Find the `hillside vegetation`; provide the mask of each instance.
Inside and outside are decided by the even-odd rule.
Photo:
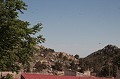
[[[94,72],[94,75],[101,77],[107,77],[114,76],[116,75],[116,71],[117,69],[120,65],[119,61],[120,59],[120,48],[116,47],[118,46],[110,45],[105,46],[104,48],[92,53],[93,54],[91,54],[84,58],[79,58],[79,55],[76,54],[75,56],[68,54],[64,52],[55,52],[54,49],[46,48],[43,46],[36,46],[37,50],[37,52],[35,52],[31,62],[30,67],[29,69],[24,69],[24,71],[38,72],[41,73],[56,74],[55,72],[59,71],[70,70],[80,72],[82,73],[87,70],[90,70],[93,75]]]
[[[68,54],[64,52],[55,52],[54,49],[46,48],[43,46],[36,46],[37,50],[32,58],[31,65],[30,63],[31,68],[29,69],[25,69],[27,70],[26,72],[32,71],[33,72],[40,72],[40,73],[42,72],[56,74],[53,72],[58,71],[62,71],[68,69],[76,71],[78,71],[79,65],[78,67],[79,61],[77,58],[79,58],[78,55],[73,56],[73,55]]]
[[[95,72],[97,76],[106,76],[104,77],[109,76],[115,76],[116,75],[116,71],[117,67],[119,64],[118,62],[117,64],[117,60],[120,56],[120,48],[116,47],[118,46],[110,45],[105,46],[104,48],[97,51],[93,53],[82,59],[79,60],[82,62],[81,65],[82,66],[87,69],[90,69],[94,74]]]

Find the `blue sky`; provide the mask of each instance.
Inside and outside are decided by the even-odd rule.
[[[73,55],[78,54],[81,56],[79,57],[84,57],[100,49],[109,44],[112,44],[117,46],[120,47],[120,0],[24,0],[28,6],[28,10],[23,12],[25,13],[24,14],[20,14],[20,19],[30,22],[31,26],[37,24],[35,23],[41,22],[43,27],[42,32],[41,30],[40,34],[43,34],[46,39],[46,41],[43,45],[46,47],[51,48],[56,50],[54,51],[59,51],[68,53]]]

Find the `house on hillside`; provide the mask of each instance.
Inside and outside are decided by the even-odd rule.
[[[91,77],[83,77],[69,76],[59,76],[53,75],[49,75],[35,74],[28,74],[24,73],[26,74],[22,74],[20,79],[113,79],[111,78],[105,78]]]
[[[0,72],[0,79],[3,77],[7,76],[9,74],[13,76],[13,79],[20,79],[21,72],[18,73],[18,74],[15,72],[7,71],[4,71]]]
[[[92,73],[88,70],[86,70],[86,72],[85,70],[83,74],[86,76],[90,76],[91,74]]]
[[[76,71],[68,70],[64,70],[64,75],[67,76],[91,76],[91,74],[89,70],[85,71],[83,72],[85,73],[81,73]]]
[[[76,76],[76,71],[68,70],[64,70],[64,75],[67,76]]]
[[[120,79],[120,69],[117,69],[116,78],[114,79]]]

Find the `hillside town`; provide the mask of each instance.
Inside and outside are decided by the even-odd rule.
[[[67,77],[72,77],[72,76],[76,78],[102,78],[104,77],[98,77],[96,72],[95,74],[90,68],[89,68],[85,70],[81,71],[81,65],[80,67],[81,62],[79,60],[79,56],[77,55],[74,56],[66,53],[64,52],[56,52],[52,49],[48,48],[46,48],[43,46],[36,46],[37,50],[37,51],[34,55],[32,59],[32,62],[30,62],[31,64],[28,71],[25,70],[27,69],[21,69],[19,72],[19,73],[14,72],[14,73],[8,71],[4,72],[0,72],[1,73],[1,77],[3,77],[7,75],[8,74],[12,74],[13,78],[17,79],[31,79],[28,77],[30,76],[30,77],[32,76],[33,78],[30,78],[33,79],[37,76],[37,77],[39,77],[35,79],[43,79],[45,75],[46,76],[55,77],[56,79],[57,75],[59,77],[64,77],[69,76]],[[119,79],[120,77],[120,72],[119,68],[117,68],[116,75],[115,77],[109,74],[109,76],[104,79],[110,78],[108,79]],[[103,51],[107,49],[108,52],[109,50],[113,49],[117,49],[117,47],[110,45],[107,46],[102,49]],[[38,78],[40,77],[43,76],[43,78]],[[97,54],[96,52],[93,54]],[[90,56],[93,55],[92,53]],[[75,68],[72,67],[74,66]],[[51,76],[52,75],[54,76]]]
[[[119,11],[118,7],[119,3],[119,0],[114,1],[110,0],[106,1],[107,0],[86,0],[72,0],[55,0],[53,1],[47,0],[0,0],[0,79],[120,79],[120,52],[119,43],[119,32],[120,34],[119,27]],[[45,23],[46,32],[41,32],[42,24],[39,19]],[[72,52],[65,52],[55,51],[55,49],[59,49],[59,50],[63,49]],[[50,42],[45,45],[40,43],[45,43],[47,37]],[[22,16],[22,15],[26,9],[28,16]],[[30,4],[28,11],[27,9],[28,5],[26,3]],[[42,33],[45,34],[46,38],[43,37]],[[36,20],[39,23],[34,24]],[[42,17],[38,17],[41,15]],[[91,51],[94,49],[95,51]],[[28,22],[31,21],[32,23]]]

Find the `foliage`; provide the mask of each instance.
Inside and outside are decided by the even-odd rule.
[[[1,78],[2,79],[13,79],[13,75],[9,74],[7,74],[7,75]]]
[[[27,5],[21,0],[0,0],[0,71],[16,71],[16,72],[20,69],[20,65],[24,66],[23,67],[27,65],[31,59],[31,56],[34,54],[35,50],[35,45],[41,43],[45,41],[44,37],[43,39],[41,34],[37,36],[36,33],[37,33],[42,29],[41,25],[43,24],[39,23],[32,27],[29,27],[29,22],[20,20],[18,16],[19,13],[23,13],[22,9],[23,10],[26,10]]]
[[[85,69],[86,71],[85,67],[81,67],[81,70],[80,68],[79,72],[84,73]]]
[[[70,64],[69,69],[73,70],[77,70],[78,68],[78,64],[77,66],[73,60]]]
[[[119,55],[115,57],[113,62],[116,66],[120,67],[120,55]]]
[[[61,71],[62,69],[62,64],[60,62],[56,62],[55,65],[54,65],[51,67],[55,70]]]
[[[58,57],[61,58],[63,58],[63,53],[60,53]]]
[[[43,48],[40,52],[44,53],[44,56],[47,56],[49,54],[47,53],[54,52],[55,52],[54,49],[46,48],[44,50]]]
[[[69,59],[65,56],[63,58],[64,61]]]
[[[42,51],[45,52],[55,52],[54,49],[46,48]]]
[[[77,53],[74,57],[77,59],[79,59],[79,55]]]
[[[97,51],[91,54],[84,58],[85,59],[80,60],[81,63],[80,64],[81,67],[84,67],[84,69],[88,69],[89,68],[92,72],[97,74],[97,76],[107,77],[110,76],[115,76],[116,72],[117,66],[119,67],[120,55],[120,48],[116,47],[118,46],[110,45],[105,46],[104,48]]]
[[[38,72],[42,71],[42,70],[47,68],[47,66],[39,61],[39,62],[36,63],[34,67],[36,69],[33,71]]]

